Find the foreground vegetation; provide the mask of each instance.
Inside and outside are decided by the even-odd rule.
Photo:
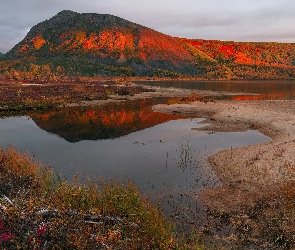
[[[0,243],[3,249],[203,249],[199,244],[196,237],[184,238],[176,234],[173,225],[165,220],[159,208],[154,207],[147,198],[143,197],[137,188],[129,181],[124,184],[114,181],[107,183],[101,180],[98,185],[90,181],[86,184],[79,184],[76,178],[71,185],[62,179],[50,169],[43,166],[27,155],[19,153],[12,148],[8,148],[6,152],[0,148]]]

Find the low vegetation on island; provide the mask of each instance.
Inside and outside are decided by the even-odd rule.
[[[79,83],[81,82],[63,80],[59,82],[59,84],[52,83],[44,84],[39,84],[41,83],[34,84],[27,82],[22,82],[10,81],[0,82],[0,91],[1,95],[0,100],[0,111],[6,114],[11,113],[21,113],[30,110],[38,110],[61,107],[73,103],[80,103],[83,101],[104,100],[108,99],[111,95],[130,96],[144,92],[149,92],[154,90],[145,87],[128,83],[124,81],[122,82],[114,80],[110,80],[100,81],[101,80]]]

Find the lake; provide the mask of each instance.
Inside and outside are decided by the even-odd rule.
[[[153,112],[151,106],[157,103],[165,103],[168,99],[161,98],[113,103],[97,107],[73,107],[40,112],[29,112],[24,116],[0,118],[0,146],[6,148],[9,144],[21,152],[28,152],[43,163],[53,168],[63,177],[71,181],[77,172],[83,179],[90,177],[94,181],[102,177],[105,181],[116,177],[123,182],[129,178],[136,184],[143,193],[148,195],[155,204],[160,203],[166,215],[185,226],[192,225],[201,226],[204,222],[205,211],[203,205],[196,198],[197,194],[204,189],[217,186],[221,184],[206,160],[207,156],[224,148],[237,147],[266,141],[270,139],[257,131],[236,132],[232,133],[213,133],[194,130],[205,126],[201,117],[191,117]]]
[[[246,95],[226,96],[216,97],[216,99],[243,100],[295,100],[295,81],[243,81],[176,81],[141,81],[137,83],[145,84],[153,86],[170,87],[192,89],[199,90],[203,90],[222,91],[234,93],[244,93],[259,94],[257,95]]]

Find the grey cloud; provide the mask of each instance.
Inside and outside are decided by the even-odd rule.
[[[15,45],[21,41],[25,36],[28,31],[29,30],[13,30],[13,31],[9,28],[0,26],[0,34],[5,34],[5,36],[1,35],[0,52],[4,52],[5,53]]]

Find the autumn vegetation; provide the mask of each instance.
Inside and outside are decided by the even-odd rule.
[[[148,91],[153,91],[138,85],[134,85],[126,83],[122,84],[113,80],[111,81],[100,81],[84,82],[82,83],[74,81],[60,81],[57,83],[38,84],[27,81],[16,82],[14,80],[2,82],[0,80],[0,111],[6,113],[13,112],[18,113],[30,110],[40,110],[64,107],[65,106],[72,103],[81,103],[82,101],[103,100],[108,99],[110,95],[119,95],[123,96],[132,95]]]
[[[209,71],[206,75],[212,78],[217,78],[221,77],[225,79],[230,79],[235,80],[242,79],[246,80],[255,79],[294,79],[294,66],[295,59],[294,44],[269,42],[238,42],[210,40],[201,40],[197,39],[193,40],[183,39],[188,43],[198,49],[218,62],[214,65],[209,66]],[[203,67],[208,70],[208,64]]]
[[[255,43],[175,38],[112,15],[92,14],[81,14],[70,11],[62,11],[50,19],[40,23],[33,27],[24,39],[7,53],[0,58],[0,78],[7,79],[37,81],[54,81],[64,79],[78,80],[84,77],[91,78],[99,76],[104,77],[134,77],[163,78],[177,78],[207,80],[238,80],[261,79],[295,79],[295,55],[294,44],[268,42]]]
[[[112,15],[80,14],[70,11],[62,11],[52,18],[34,26],[22,41],[4,55],[0,55],[0,110],[3,116],[31,111],[35,112],[32,116],[35,121],[50,130],[49,119],[60,119],[61,123],[67,123],[78,128],[80,124],[96,124],[113,133],[116,127],[125,126],[127,130],[134,129],[134,120],[139,128],[142,123],[153,125],[171,118],[154,114],[147,114],[143,108],[139,110],[128,110],[123,108],[111,117],[106,110],[85,108],[82,115],[75,107],[63,112],[62,108],[70,104],[96,100],[104,100],[115,94],[123,96],[149,91],[139,86],[128,84],[124,79],[136,76],[141,79],[176,78],[202,80],[295,80],[295,44],[275,43],[248,43],[175,38]],[[195,232],[188,236],[180,235],[176,232],[175,225],[165,219],[159,207],[155,207],[129,180],[122,184],[114,180],[108,183],[102,180],[79,182],[78,178],[70,182],[63,180],[51,169],[39,163],[31,157],[20,153],[11,148],[4,150],[0,147],[0,244],[3,249],[203,249]],[[276,210],[288,219],[294,211],[294,188],[291,184],[283,192],[283,209]],[[188,103],[193,101],[212,102],[194,91],[189,97],[171,99],[169,103]],[[274,235],[269,233],[271,242],[282,241],[294,246],[290,233],[279,239],[281,227],[278,225]],[[261,211],[273,205],[263,201],[266,206],[260,204],[248,213],[260,219]],[[263,228],[265,232],[270,232],[269,225],[274,228],[273,216],[261,219],[267,222]],[[123,79],[120,85],[115,79]]]

